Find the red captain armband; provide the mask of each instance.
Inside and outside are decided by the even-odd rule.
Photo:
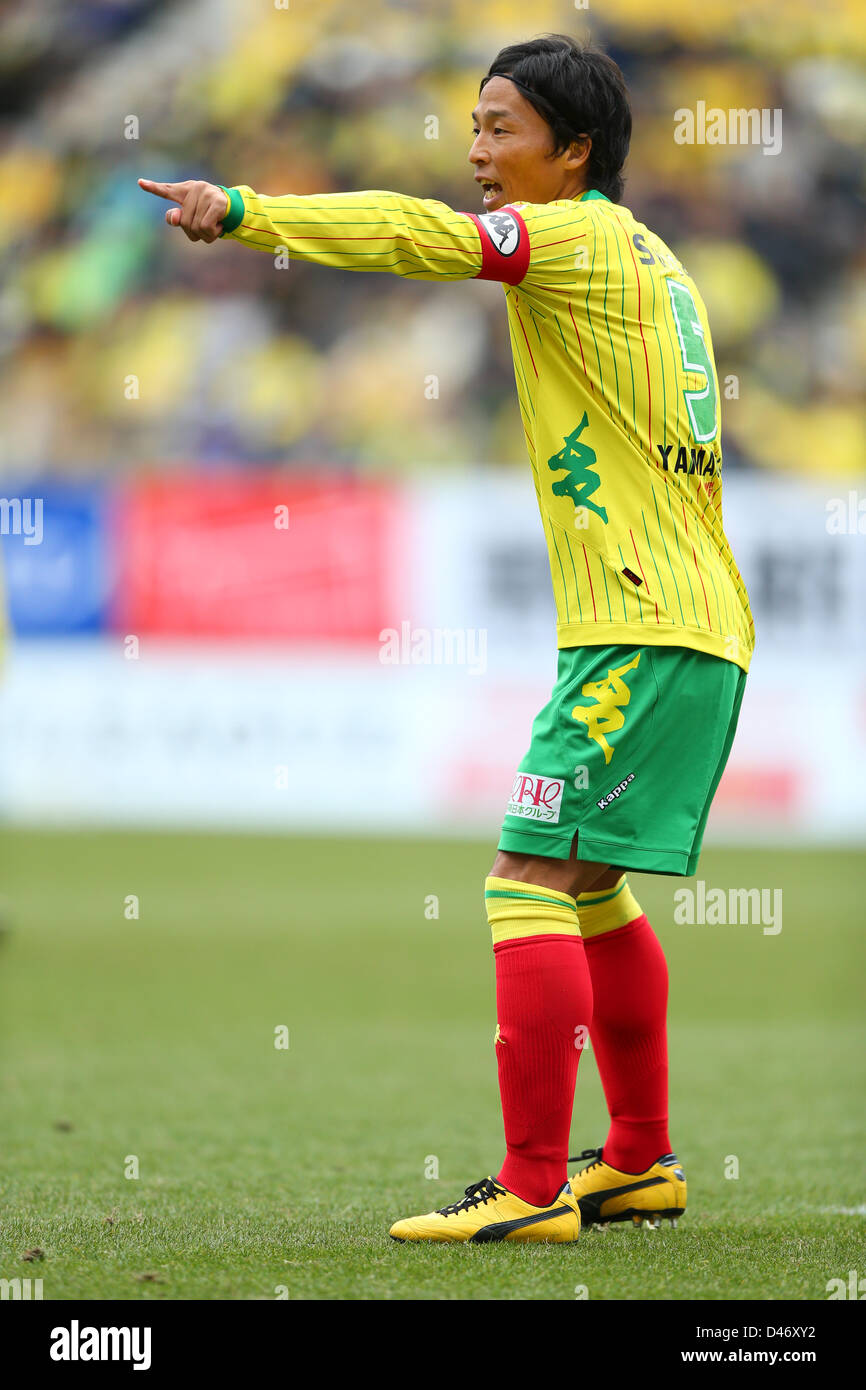
[[[528,269],[530,257],[529,235],[524,220],[514,207],[508,205],[499,210],[485,214],[462,213],[474,222],[479,232],[482,251],[482,267],[475,278],[498,281],[514,286],[521,282]]]

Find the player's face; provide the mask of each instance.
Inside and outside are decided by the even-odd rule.
[[[586,187],[584,173],[590,145],[588,138],[580,149],[574,144],[560,156],[553,156],[554,141],[551,128],[514,84],[505,77],[493,77],[485,84],[472,118],[475,137],[468,158],[475,168],[475,178],[483,189],[483,205],[486,212],[516,201],[543,203],[559,198],[577,197]]]

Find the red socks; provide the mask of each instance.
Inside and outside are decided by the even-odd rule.
[[[498,1024],[495,1044],[506,1139],[506,1157],[497,1181],[533,1206],[552,1206],[567,1177],[567,1156],[578,1062],[592,1022],[592,990],[573,897],[547,888],[504,879],[488,878],[485,896],[494,940]]]
[[[622,1172],[640,1174],[671,1149],[668,1128],[668,1067],[666,1025],[668,972],[662,948],[623,877],[612,891],[582,894],[577,899],[543,886],[488,877],[485,895],[494,943],[498,1023],[495,1043],[506,1140],[506,1158],[497,1180],[525,1201],[541,1208],[552,1204],[566,1180],[569,1136],[579,1055],[590,1033],[612,1123],[603,1150],[604,1161]]]
[[[626,925],[589,936],[583,920],[590,915],[578,899],[586,954],[595,998],[591,1037],[611,1119],[610,1131],[602,1150],[604,1161],[624,1173],[641,1174],[671,1148],[668,1130],[668,1063],[666,1025],[668,974],[663,951],[647,918],[642,913]]]

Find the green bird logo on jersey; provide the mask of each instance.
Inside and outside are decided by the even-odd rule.
[[[564,448],[547,460],[550,470],[568,469],[566,476],[553,482],[552,491],[556,497],[570,497],[576,507],[587,508],[599,516],[605,524],[608,520],[607,510],[588,499],[601,487],[601,479],[591,470],[597,459],[596,451],[588,445],[579,442],[580,435],[588,424],[588,417],[586,411],[576,429],[564,438]]]

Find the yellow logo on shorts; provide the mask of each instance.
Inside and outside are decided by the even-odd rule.
[[[630,698],[630,691],[623,679],[623,674],[638,667],[641,653],[639,652],[631,662],[618,668],[609,669],[606,679],[596,682],[589,682],[582,687],[581,694],[598,702],[593,706],[574,706],[572,717],[586,725],[588,736],[599,744],[604,751],[605,763],[609,764],[614,750],[607,741],[606,735],[618,731],[626,720],[621,708],[628,705]]]
[[[497,1022],[496,1029],[494,1039],[494,1044],[500,1044],[505,1045],[506,1040],[501,1036],[500,1026]]]

